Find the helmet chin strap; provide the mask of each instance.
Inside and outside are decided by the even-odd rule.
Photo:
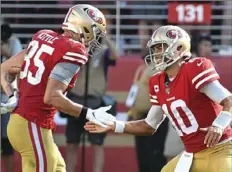
[[[90,57],[93,57],[94,53],[93,51],[95,47],[94,48],[95,44],[94,46],[94,40],[96,40],[97,36],[96,31],[96,25],[95,24],[91,24],[93,25],[91,26],[93,30],[93,33],[94,39],[90,41],[88,43],[88,53]]]
[[[79,34],[81,43],[85,45],[84,35],[82,30],[81,27],[77,27],[79,28],[77,29]]]
[[[96,25],[94,25],[92,26],[93,30],[94,39],[98,38],[97,37],[96,30]]]
[[[190,56],[188,55],[192,56],[190,55],[192,54],[186,51],[182,52],[179,56],[177,56],[175,60],[172,61],[174,62],[172,62],[167,65],[166,66],[165,70],[169,67],[171,66],[179,60],[186,55]],[[185,62],[183,58],[183,62],[182,60],[179,64],[178,62],[179,66],[180,66]]]

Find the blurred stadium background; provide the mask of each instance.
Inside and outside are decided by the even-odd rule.
[[[91,4],[102,10],[107,19],[108,25],[108,33],[110,38],[115,41],[115,44],[120,57],[115,68],[110,69],[108,93],[116,97],[118,104],[118,113],[122,115],[128,110],[124,105],[126,97],[130,88],[135,71],[138,65],[142,63],[141,57],[147,42],[151,34],[158,26],[170,23],[179,25],[188,31],[192,36],[193,40],[198,35],[204,33],[211,35],[213,46],[213,53],[211,59],[216,63],[216,68],[221,76],[221,82],[232,92],[232,25],[232,3],[230,0],[226,1],[187,1],[183,2],[171,1],[104,1],[88,1],[66,0],[46,1],[18,0],[12,1],[1,0],[1,18],[7,21],[13,29],[14,34],[19,38],[24,47],[26,46],[35,32],[41,29],[49,29],[61,31],[61,24],[69,7],[75,4],[84,3]],[[134,151],[134,137],[126,135],[120,136],[114,134],[109,134],[106,140],[105,149],[105,163],[104,172],[137,172],[135,149]],[[66,121],[57,115],[56,119],[58,126],[55,132],[55,140],[64,156],[65,153],[64,148],[65,144],[64,129]],[[86,172],[90,172],[92,163],[91,152],[87,143],[86,162]],[[188,4],[195,4],[190,7],[195,11],[190,16],[186,8]],[[16,171],[20,172],[19,168],[20,164],[18,155],[16,153],[15,160],[18,166]],[[193,43],[193,47],[197,45],[197,41]]]

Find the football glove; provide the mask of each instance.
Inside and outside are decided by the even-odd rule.
[[[5,103],[1,103],[1,114],[3,114],[8,113],[13,111],[18,104],[18,95],[17,91],[14,91],[13,95],[10,97],[9,98],[7,102]]]
[[[116,119],[115,117],[108,113],[107,114],[108,109],[109,111],[111,107],[111,104],[110,106],[102,107],[99,108],[94,110],[90,109],[89,108],[87,112],[86,119],[87,119],[92,122],[102,127],[106,128],[108,124],[109,125],[112,125]]]

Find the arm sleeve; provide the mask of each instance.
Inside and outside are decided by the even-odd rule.
[[[49,77],[57,80],[63,83],[68,86],[70,82],[76,73],[79,71],[80,67],[78,65],[70,63],[65,62],[61,62],[57,64],[56,65],[53,69]]]
[[[164,120],[166,117],[163,112],[161,106],[153,105],[150,109],[146,118],[145,119],[146,123],[152,127],[152,128],[157,130],[160,125]]]
[[[200,90],[202,87],[211,82],[219,79],[220,78],[214,67],[212,63],[209,59],[203,58],[197,58],[193,60],[190,68],[191,80],[192,83],[195,88],[195,89]]]
[[[153,82],[153,78],[150,78],[149,83],[149,91],[150,101],[152,105],[160,105],[160,104],[157,98],[156,92],[160,91],[159,90],[159,86],[154,84]]]
[[[219,81],[216,80],[216,81],[211,82],[207,84],[199,90],[207,96],[212,100],[217,103],[220,104],[222,100],[223,100],[227,97],[232,95],[226,88],[221,85]]]

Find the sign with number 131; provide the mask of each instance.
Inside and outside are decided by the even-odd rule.
[[[210,24],[211,22],[211,4],[192,3],[169,3],[168,6],[168,19],[169,23],[192,24]]]

